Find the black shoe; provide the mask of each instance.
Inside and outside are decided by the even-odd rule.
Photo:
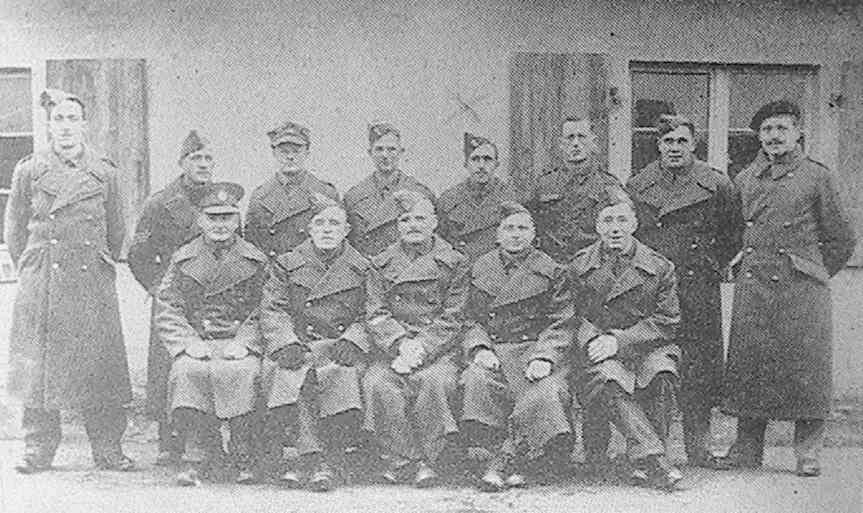
[[[745,449],[742,442],[736,441],[731,447],[726,455],[715,459],[715,468],[719,470],[728,470],[741,468],[748,469],[755,469],[762,466],[763,450],[757,451],[751,448]]]
[[[820,476],[821,470],[819,462],[813,458],[802,458],[797,461],[795,474],[800,477],[815,477]]]
[[[687,455],[687,465],[691,467],[697,467],[714,470],[722,470],[727,469],[721,461],[722,458],[717,457],[705,450],[692,454]]]
[[[414,486],[418,488],[428,488],[437,484],[439,480],[439,475],[433,468],[424,461],[420,461],[418,465],[416,474],[414,480]]]
[[[239,470],[236,478],[235,479],[235,483],[243,485],[249,485],[254,484],[258,481],[257,477],[254,472],[247,470]]]
[[[286,470],[279,478],[279,484],[287,488],[294,489],[298,489],[302,487],[302,481],[300,475],[294,470]]]
[[[381,479],[385,482],[391,484],[397,484],[405,479],[405,473],[410,464],[410,460],[399,457],[390,457],[387,464],[387,468],[381,473]]]
[[[180,472],[175,476],[175,481],[178,486],[185,487],[198,487],[201,483],[200,477],[197,471],[193,468],[188,468]]]
[[[312,473],[309,482],[310,489],[317,492],[327,492],[332,490],[336,487],[335,480],[335,475],[326,462],[321,462]]]
[[[178,465],[181,461],[181,454],[174,451],[164,450],[160,451],[154,463],[157,466],[164,466],[169,467]]]
[[[16,464],[14,468],[19,474],[28,475],[43,472],[51,469],[51,463],[42,459],[30,456],[24,456],[20,462]]]
[[[121,453],[109,456],[107,455],[100,456],[95,458],[95,467],[100,470],[125,472],[134,471],[136,468],[135,462],[127,456]]]
[[[666,457],[661,455],[654,455],[640,459],[633,463],[633,470],[631,474],[632,483],[638,486],[646,486],[669,491],[676,489],[677,485],[683,478],[681,471],[670,463]]]

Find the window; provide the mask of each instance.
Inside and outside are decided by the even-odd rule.
[[[0,68],[0,212],[4,211],[9,196],[13,171],[16,164],[20,159],[33,152],[32,98],[31,93],[31,78],[29,69],[15,68]],[[0,217],[0,241],[2,243],[3,221]],[[7,274],[0,272],[3,277]]]
[[[725,171],[732,177],[754,159],[759,149],[757,135],[748,128],[749,121],[759,107],[768,102],[780,99],[792,100],[799,105],[803,114],[804,134],[814,133],[813,119],[817,69],[810,66],[719,65],[633,62],[630,66],[633,101],[632,167],[637,171],[658,157],[654,124],[661,113],[674,113],[689,117],[696,125],[696,156]]]

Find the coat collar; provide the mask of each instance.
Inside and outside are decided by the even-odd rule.
[[[635,245],[635,252],[631,260],[631,265],[615,281],[606,298],[609,301],[643,284],[645,275],[655,276],[661,272],[661,262],[658,256],[648,247],[636,240]],[[578,253],[576,263],[576,272],[583,277],[602,266],[601,242],[597,241]],[[602,290],[601,284],[593,283],[593,289]],[[588,276],[587,282],[591,282]]]
[[[92,150],[85,145],[79,159],[72,165],[64,161],[54,152],[50,149],[40,153],[36,160],[38,168],[36,186],[54,197],[49,211],[54,212],[64,207],[103,192],[108,175],[103,159],[94,154]]]
[[[192,278],[204,287],[204,296],[211,296],[222,292],[254,275],[258,271],[259,267],[267,262],[267,257],[251,244],[238,237],[233,245],[217,260],[204,241],[203,236],[199,236],[191,242],[180,249],[174,257],[182,272]]]
[[[308,300],[318,299],[362,286],[364,278],[369,266],[368,261],[363,257],[346,241],[341,252],[328,268],[321,262],[309,238],[293,251],[295,264],[291,270],[291,280],[309,290]]]
[[[499,221],[498,206],[504,201],[511,199],[509,184],[496,177],[491,178],[478,202],[473,186],[466,180],[456,186],[446,205],[442,205],[442,210],[446,208],[445,216],[461,224],[462,228],[458,235],[463,237],[478,231],[497,225]]]
[[[790,172],[795,171],[800,165],[803,160],[803,155],[799,149],[796,149],[773,160],[769,159],[764,151],[760,150],[758,155],[753,163],[755,176],[762,179],[768,172],[773,180],[779,180]]]
[[[491,252],[474,266],[475,272],[474,282],[477,287],[485,291],[494,297],[491,308],[497,308],[522,301],[539,295],[547,291],[549,287],[549,282],[554,276],[557,266],[549,256],[538,250],[534,249],[519,263],[510,275],[505,272],[502,256],[499,249]]]
[[[434,245],[429,252],[412,260],[403,249],[400,242],[396,242],[380,254],[373,258],[374,264],[382,270],[386,278],[396,284],[422,281],[435,280],[441,277],[441,265],[451,269],[464,258],[461,254],[454,250],[451,245],[435,234]]]
[[[311,178],[307,171],[303,171],[303,177],[298,181],[284,186],[280,172],[266,183],[267,190],[261,197],[261,205],[273,215],[272,223],[275,224],[305,211],[312,207],[310,195],[299,190],[303,188],[308,189],[308,184]]]
[[[689,170],[689,177],[675,190],[669,191],[662,187],[661,183],[664,172],[658,161],[652,162],[639,173],[633,180],[632,186],[639,195],[641,200],[659,209],[659,218],[667,214],[710,199],[716,191],[718,186],[716,171],[711,168],[703,161],[695,160]]]
[[[164,204],[166,209],[179,226],[186,228],[192,227],[196,222],[199,210],[195,202],[191,196],[192,189],[185,184],[182,175],[170,183],[165,189],[165,199]]]

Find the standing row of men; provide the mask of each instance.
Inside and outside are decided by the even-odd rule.
[[[827,279],[847,261],[855,241],[828,170],[800,154],[800,110],[784,101],[760,109],[752,123],[763,144],[757,160],[731,184],[725,175],[694,159],[694,126],[682,117],[666,116],[657,124],[660,159],[634,176],[625,189],[600,166],[588,121],[565,120],[560,141],[562,167],[544,172],[523,196],[495,175],[498,149],[491,141],[465,134],[466,180],[435,200],[429,189],[399,170],[400,133],[389,124],[369,128],[369,152],[377,171],[347,192],[341,205],[336,190],[304,168],[311,140],[307,129],[290,122],[268,133],[278,169],[272,178],[253,193],[240,239],[239,186],[211,184],[213,153],[193,131],[179,155],[184,174],[145,205],[128,258],[135,277],[155,296],[147,397],[160,424],[161,461],[187,459],[180,482],[196,484],[200,461],[213,458],[216,418],[230,421],[232,454],[242,481],[252,480],[254,455],[277,462],[286,429],[310,467],[309,484],[327,490],[335,481],[332,465],[359,421],[386,452],[385,478],[396,482],[411,468],[418,486],[435,482],[437,458],[456,433],[494,454],[480,482],[489,490],[521,485],[525,463],[540,454],[569,455],[573,434],[569,416],[573,393],[585,407],[584,442],[589,464],[606,466],[610,423],[627,436],[634,478],[671,487],[681,476],[664,456],[668,390],[677,386],[678,362],[686,449],[690,464],[713,467],[760,466],[767,419],[796,419],[797,473],[815,476],[830,395],[830,309]],[[80,254],[80,272],[112,272],[107,249],[122,238],[122,221],[116,226],[113,168],[100,169],[81,142],[85,108],[68,94],[50,105],[51,150],[18,164],[7,214],[7,240],[22,279],[11,340],[25,358],[30,393],[25,416],[28,449],[19,470],[30,472],[48,468],[59,440],[57,410],[92,401],[94,459],[103,468],[128,468],[114,425],[129,386],[124,360],[114,365],[108,356],[123,353],[119,332],[97,338],[84,331],[120,325],[100,318],[81,324],[80,284],[66,288],[66,260]],[[728,263],[738,268],[724,407],[740,417],[739,436],[727,457],[715,459],[708,450],[710,411],[722,396],[723,369],[719,284]],[[116,309],[112,275],[85,287],[98,304]],[[63,350],[94,369],[72,375],[51,362]],[[257,396],[266,398],[265,449],[255,445]],[[65,298],[72,317],[46,307]],[[110,342],[88,357],[94,339]],[[292,469],[282,476],[294,484],[300,479]],[[112,375],[125,382],[102,383]]]

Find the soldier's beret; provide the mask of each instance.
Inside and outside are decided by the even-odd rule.
[[[684,116],[673,114],[661,114],[656,122],[657,136],[660,138],[666,134],[682,126],[689,128],[692,135],[695,136],[695,130],[694,123],[688,118]]]
[[[786,100],[781,100],[767,103],[759,109],[753,117],[749,126],[753,131],[758,132],[764,120],[775,116],[788,115],[793,116],[798,122],[801,118],[801,112],[798,106],[793,102]]]
[[[181,161],[187,156],[200,150],[209,144],[208,140],[200,137],[196,130],[191,130],[181,144],[179,155],[179,160]]]
[[[287,121],[266,133],[270,140],[271,147],[275,147],[283,143],[291,143],[301,145],[310,146],[310,130],[303,126],[293,122]]]
[[[42,91],[40,95],[40,105],[49,115],[53,107],[65,100],[70,100],[80,104],[83,111],[84,107],[83,101],[78,96],[59,89],[48,88]]]
[[[313,217],[330,207],[336,207],[344,210],[344,206],[334,199],[318,192],[314,192],[309,199],[311,203],[311,209],[313,213]]]
[[[399,138],[400,138],[400,132],[396,127],[389,123],[373,123],[368,126],[368,137],[370,146],[376,142],[379,139],[388,134],[392,134]]]
[[[513,201],[504,201],[499,205],[498,210],[498,216],[499,222],[501,222],[510,216],[516,214],[523,213],[531,215],[528,209],[521,204]]]
[[[432,212],[434,211],[434,207],[430,200],[424,195],[418,192],[405,189],[394,192],[393,198],[401,213],[405,213],[420,209],[421,208],[425,208]]]
[[[470,155],[478,148],[487,144],[493,146],[497,152],[497,147],[492,141],[484,137],[478,136],[465,132],[464,135],[464,150],[465,160],[469,159]]]
[[[219,182],[206,185],[204,190],[197,204],[204,213],[215,214],[238,213],[240,212],[238,204],[244,194],[244,190],[242,186],[238,184],[230,182]]]
[[[597,205],[599,210],[625,203],[635,210],[634,202],[633,201],[627,192],[618,186],[606,186],[601,194]]]

